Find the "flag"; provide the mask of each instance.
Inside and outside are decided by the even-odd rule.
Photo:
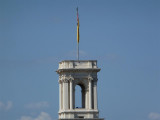
[[[79,44],[79,17],[78,10],[78,6],[77,8],[77,41]]]

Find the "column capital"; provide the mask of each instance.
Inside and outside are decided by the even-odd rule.
[[[60,80],[62,84],[62,81],[64,83],[68,83],[69,79],[68,81],[68,77],[65,76],[67,75],[62,75],[60,76],[59,77],[59,82]]]
[[[71,83],[74,79],[72,75],[69,75],[68,79]]]
[[[89,88],[87,88],[86,87],[85,92],[89,92]]]
[[[93,79],[93,78],[89,73],[88,78],[88,79],[90,83]]]
[[[70,81],[68,79],[64,79],[62,80],[64,83],[68,83]]]
[[[60,85],[62,82],[62,80],[60,78],[58,82],[59,82]]]

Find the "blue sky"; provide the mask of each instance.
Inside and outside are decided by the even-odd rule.
[[[108,120],[160,120],[160,39],[160,0],[105,0],[46,0],[0,0],[0,120],[54,120],[58,118],[58,109],[59,105],[58,96],[58,76],[55,71],[58,69],[58,63],[62,60],[76,60],[76,54],[77,45],[76,36],[76,8],[78,3],[79,8],[80,26],[80,59],[84,60],[89,59],[94,59],[98,60],[98,65],[101,71],[98,75],[99,79],[98,84],[98,100],[100,113],[100,117],[103,117]]]

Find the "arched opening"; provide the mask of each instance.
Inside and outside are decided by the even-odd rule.
[[[75,108],[85,108],[85,87],[83,85],[79,84],[75,86]]]
[[[76,85],[75,90],[75,107],[77,108],[81,108],[82,106],[82,102],[81,101],[82,97],[81,92],[81,87],[78,85]]]

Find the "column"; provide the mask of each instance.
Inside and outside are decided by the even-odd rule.
[[[92,82],[90,78],[89,81],[89,109],[92,109]]]
[[[72,80],[70,80],[70,108],[72,111],[73,107],[73,91]]]
[[[90,108],[88,107],[89,103],[88,97],[90,97],[88,95],[89,89],[85,89],[85,109],[86,109]]]
[[[82,92],[82,108],[85,108],[85,89],[83,87]]]
[[[97,102],[98,104],[97,97],[97,81],[98,80],[94,81],[94,109],[98,110],[96,109],[98,109],[98,105]]]
[[[75,110],[75,85],[73,85],[73,107]]]
[[[62,102],[61,93],[62,93],[61,88],[61,84],[62,84],[60,80],[59,81],[59,110],[60,112],[62,108],[61,104],[62,104],[61,100]]]
[[[64,101],[65,95],[65,83],[63,81],[63,110],[67,109],[66,108],[65,105],[65,99]]]
[[[66,80],[64,80],[63,85],[63,109],[66,110],[68,109],[68,81]]]

